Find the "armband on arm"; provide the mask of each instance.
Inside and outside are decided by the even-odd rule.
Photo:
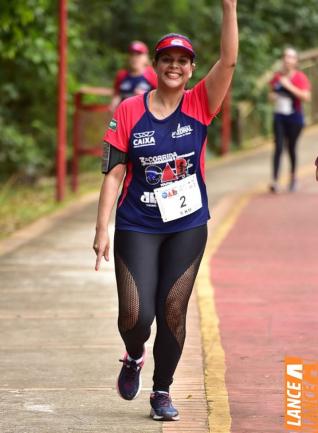
[[[128,160],[128,156],[127,153],[121,151],[107,142],[104,142],[103,152],[102,163],[102,173],[106,174],[110,172],[116,165],[121,164],[127,164]]]

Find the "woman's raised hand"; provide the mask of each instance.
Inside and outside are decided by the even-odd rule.
[[[234,8],[237,4],[237,0],[222,0],[223,6],[224,7],[229,6],[233,7],[234,5]]]

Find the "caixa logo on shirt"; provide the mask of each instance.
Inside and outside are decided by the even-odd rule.
[[[133,135],[134,139],[133,140],[133,147],[136,148],[148,146],[153,146],[156,144],[154,136],[155,131],[143,131],[145,132],[135,133]]]

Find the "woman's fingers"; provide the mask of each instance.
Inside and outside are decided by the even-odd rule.
[[[98,271],[101,263],[102,257],[104,257],[106,261],[109,261],[109,252],[110,246],[108,233],[106,232],[101,234],[96,234],[93,245],[93,248],[95,252],[97,257],[96,256],[95,270]]]
[[[95,266],[95,270],[98,271],[99,269],[101,260],[103,256],[103,251],[100,247],[97,252],[96,262]]]
[[[105,260],[108,261],[109,261],[109,244],[107,244],[105,248],[104,255]]]

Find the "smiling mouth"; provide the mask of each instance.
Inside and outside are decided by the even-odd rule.
[[[173,79],[177,79],[181,77],[181,74],[173,72],[167,72],[166,75],[168,78]]]

